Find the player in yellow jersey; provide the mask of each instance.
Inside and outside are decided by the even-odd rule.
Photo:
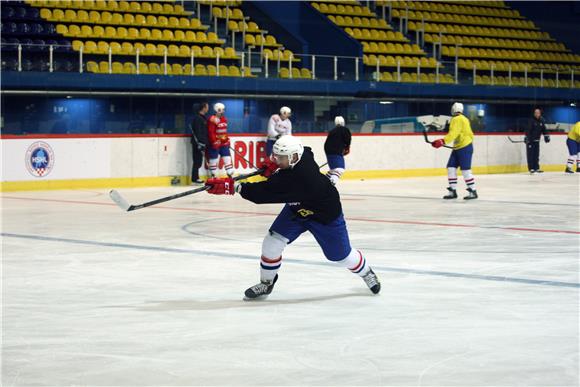
[[[573,126],[568,134],[568,138],[566,142],[569,152],[569,156],[566,167],[565,172],[568,173],[574,173],[573,169],[574,161],[576,161],[576,172],[580,174],[580,120],[573,125]]]
[[[474,135],[468,118],[463,115],[463,103],[456,102],[452,106],[451,110],[452,118],[450,122],[449,132],[444,138],[433,141],[432,147],[439,148],[446,144],[453,144],[453,150],[450,156],[447,166],[449,187],[447,188],[449,193],[442,198],[447,199],[454,199],[458,197],[456,190],[457,184],[457,168],[460,167],[467,187],[468,195],[464,197],[465,201],[479,198],[475,189],[475,181],[471,170],[471,166],[473,153],[473,141]]]

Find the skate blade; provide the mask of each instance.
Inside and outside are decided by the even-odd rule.
[[[262,295],[255,298],[249,298],[245,296],[243,297],[243,301],[247,301],[250,302],[255,301],[259,301],[264,300],[268,298],[268,295]]]

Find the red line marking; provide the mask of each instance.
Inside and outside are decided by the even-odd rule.
[[[411,225],[443,227],[466,228],[492,229],[512,231],[538,232],[547,233],[559,233],[580,235],[580,231],[564,230],[544,229],[520,227],[482,226],[466,224],[456,224],[433,222],[401,220],[375,219],[371,218],[349,218],[345,219],[351,221]],[[163,206],[152,206],[151,209],[177,210],[178,211],[203,212],[233,214],[265,216],[277,216],[278,213],[259,212],[251,211],[244,211],[222,210],[198,208],[171,207]],[[27,198],[7,196],[1,196],[2,199],[7,199],[63,203],[86,204],[91,205],[112,206],[116,207],[115,203],[108,203],[71,200],[32,198]]]

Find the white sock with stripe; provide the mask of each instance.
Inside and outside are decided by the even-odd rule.
[[[457,168],[448,167],[448,177],[449,187],[455,190],[456,190],[457,186]]]
[[[208,163],[209,167],[209,171],[211,176],[214,177],[218,174],[217,173],[218,158],[214,159],[210,159]]]
[[[335,185],[341,177],[345,170],[344,168],[335,168],[329,170],[326,175],[332,182]]]
[[[230,156],[224,156],[223,159],[224,163],[224,167],[228,176],[232,176],[234,173],[233,165],[232,164],[232,160]]]
[[[475,180],[471,170],[470,169],[468,170],[462,171],[463,176],[466,184],[468,189],[469,188],[475,191]]]
[[[572,169],[576,160],[574,155],[570,155],[567,161],[567,168]],[[577,156],[576,157],[577,159]]]
[[[366,275],[370,271],[370,267],[366,262],[366,260],[358,250],[352,249],[347,257],[340,261],[335,262],[340,265],[349,269],[353,273],[358,275],[362,277]]]

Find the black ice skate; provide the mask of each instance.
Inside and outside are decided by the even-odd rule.
[[[377,276],[373,271],[371,268],[368,273],[364,276],[362,278],[373,294],[377,294],[380,292],[381,286],[379,280]]]
[[[273,281],[263,281],[249,288],[245,291],[245,295],[244,300],[251,300],[256,299],[262,297],[264,298],[272,292],[275,284],[278,278],[277,273]]]
[[[578,165],[576,169],[576,173],[580,173],[580,165]]]
[[[449,187],[446,189],[450,192],[448,194],[443,197],[443,199],[447,199],[445,200],[452,199],[456,199],[458,196],[456,190],[450,187]]]
[[[566,167],[565,172],[566,173],[570,174],[574,173],[573,169],[570,167]],[[578,167],[577,170],[578,172]]]
[[[477,191],[470,188],[467,189],[467,190],[469,194],[462,199],[467,200],[471,200],[476,199],[478,198]]]

